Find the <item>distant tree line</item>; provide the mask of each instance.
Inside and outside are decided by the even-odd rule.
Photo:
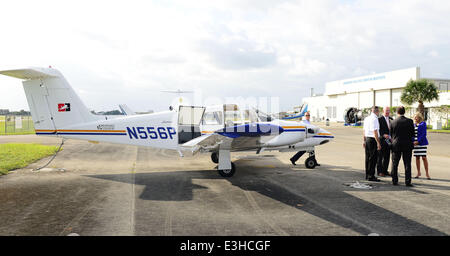
[[[31,115],[30,111],[26,111],[22,109],[23,110],[17,111],[11,111],[8,109],[0,109],[0,115],[14,115],[23,116],[27,116]]]

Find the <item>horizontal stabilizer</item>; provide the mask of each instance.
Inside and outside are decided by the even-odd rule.
[[[51,77],[56,77],[60,76],[60,74],[57,70],[50,68],[28,68],[24,69],[8,70],[0,71],[0,74],[8,76],[26,80],[41,79]]]

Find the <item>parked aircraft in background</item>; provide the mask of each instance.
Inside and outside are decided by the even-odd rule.
[[[295,119],[303,117],[308,110],[308,105],[306,104],[307,105],[303,105],[301,109],[302,109],[300,113],[300,114],[292,116],[285,117],[281,118],[284,120],[288,120]]]

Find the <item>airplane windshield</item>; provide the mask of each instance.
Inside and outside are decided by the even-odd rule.
[[[222,116],[220,111],[216,111],[212,112],[206,112],[204,115],[202,122],[203,125],[222,125]]]
[[[238,124],[242,124],[247,123],[250,121],[250,114],[248,110],[240,110],[238,106],[234,104],[225,104],[224,107],[224,117],[225,125],[230,126]]]
[[[232,125],[248,123],[263,122],[269,122],[274,120],[274,117],[259,110],[255,108],[252,108],[243,110],[239,109],[237,105],[233,104],[224,105],[224,122],[227,127]]]

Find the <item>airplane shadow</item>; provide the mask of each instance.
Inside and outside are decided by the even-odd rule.
[[[324,165],[317,169],[312,170],[297,168],[291,168],[282,163],[276,158],[265,157],[265,159],[275,164],[276,168],[264,168],[252,166],[252,160],[243,159],[235,161],[238,170],[234,176],[225,180],[245,191],[253,191],[289,206],[345,228],[347,228],[364,235],[377,231],[382,235],[446,235],[445,233],[417,222],[374,204],[353,196],[346,192],[353,189],[343,185],[339,177],[350,181],[362,176],[362,171],[353,171],[348,167]],[[216,171],[204,170],[195,170],[193,171],[141,172],[130,174],[85,175],[89,177],[145,186],[143,191],[138,197],[143,200],[168,201],[188,201],[193,200],[193,190],[209,188],[192,183],[194,179],[224,180]],[[413,190],[402,186],[395,187],[383,182],[375,185],[377,189],[364,191],[372,192],[381,191],[392,191],[394,197],[396,191]],[[298,182],[297,189],[303,186],[308,189],[300,193],[296,193],[284,186],[279,185],[281,180],[292,185],[293,181]],[[450,189],[446,187],[426,184],[428,185],[420,185],[436,189]],[[324,184],[330,184],[333,189],[323,190],[319,189]],[[331,180],[325,177],[330,174]],[[272,178],[276,180],[280,182],[272,182]],[[314,171],[321,174],[317,176]]]

